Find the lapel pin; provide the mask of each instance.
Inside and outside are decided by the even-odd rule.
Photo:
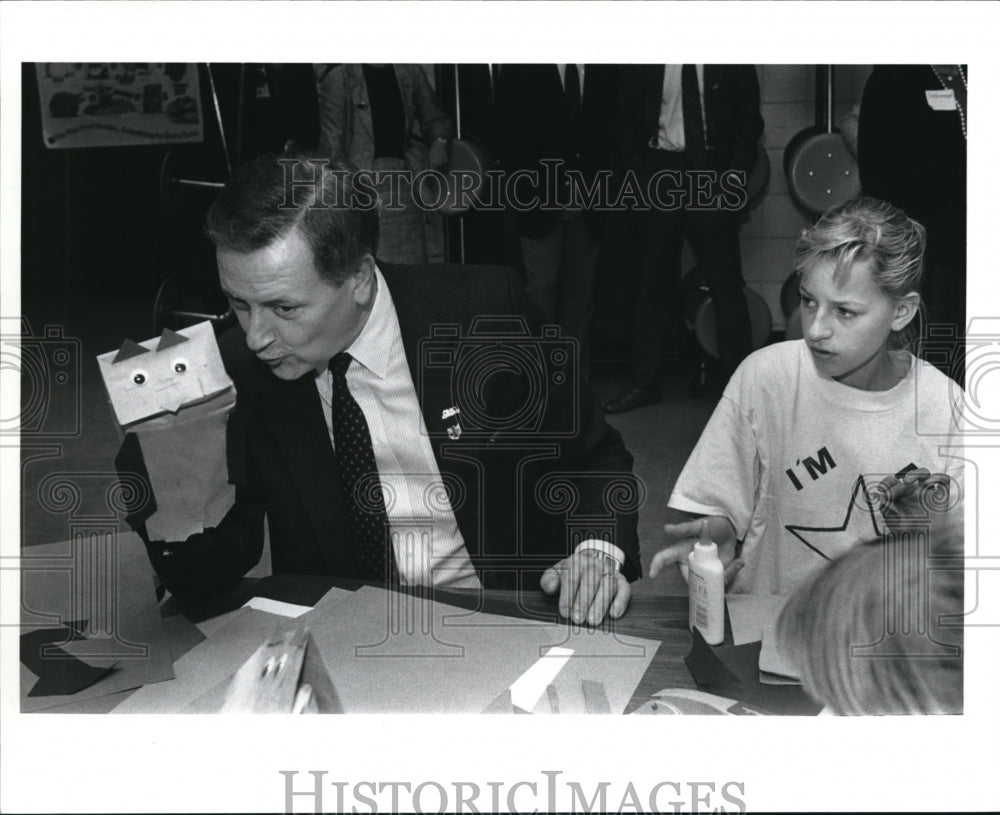
[[[442,411],[441,417],[443,421],[447,421],[446,430],[449,438],[453,440],[457,440],[461,437],[462,429],[460,423],[460,409],[457,407],[451,407]]]

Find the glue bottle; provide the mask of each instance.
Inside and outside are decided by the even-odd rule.
[[[710,539],[707,520],[702,520],[699,540],[688,557],[689,571],[689,624],[691,628],[697,627],[708,644],[713,645],[721,644],[724,639],[724,567],[718,555],[717,544]]]

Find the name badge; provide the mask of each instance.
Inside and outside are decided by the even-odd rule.
[[[939,111],[952,111],[957,110],[957,106],[954,91],[950,89],[944,90],[926,90],[925,93],[928,105],[932,110]]]

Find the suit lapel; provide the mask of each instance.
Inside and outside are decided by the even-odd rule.
[[[660,111],[663,94],[663,85],[665,70],[664,65],[649,65],[642,71],[645,79],[645,89],[642,95],[645,106],[645,117],[646,129],[655,136],[658,132]]]
[[[373,145],[374,135],[370,101],[361,65],[349,65],[346,75],[347,91],[351,106],[352,114],[360,118],[361,127],[369,143]]]
[[[336,549],[343,550],[342,545],[329,546],[331,540],[340,543],[338,530],[345,529],[346,510],[341,479],[330,442],[322,404],[314,381],[310,376],[288,383],[259,370],[255,364],[253,383],[261,412],[281,454],[294,487],[301,498],[325,559],[332,570],[338,561]]]
[[[404,132],[404,138],[409,135],[409,129],[408,125],[415,120],[415,112],[413,108],[413,103],[414,95],[412,86],[411,75],[405,70],[403,65],[394,65],[394,72],[401,96],[404,113],[404,128],[406,128],[406,132]],[[423,70],[419,66],[417,70]]]

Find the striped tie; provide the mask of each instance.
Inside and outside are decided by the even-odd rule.
[[[685,143],[685,153],[691,167],[700,168],[707,166],[707,153],[704,133],[701,102],[696,69],[695,65],[684,64],[682,68],[682,90]]]

